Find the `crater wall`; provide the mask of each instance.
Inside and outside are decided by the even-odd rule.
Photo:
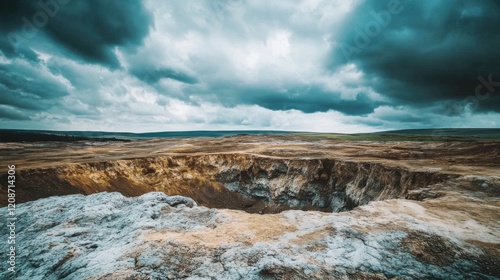
[[[405,197],[409,191],[424,188],[458,176],[438,172],[410,170],[400,166],[391,166],[376,162],[361,162],[323,158],[316,159],[284,158],[232,153],[228,154],[184,155],[150,157],[64,165],[56,167],[20,170],[18,175],[22,188],[19,188],[18,200],[22,202],[50,196],[81,193],[88,194],[106,191],[117,191],[127,196],[137,196],[152,191],[160,191],[170,195],[181,195],[193,198],[200,204],[208,207],[238,209],[242,209],[251,212],[277,212],[287,209],[309,209],[338,212],[348,210],[371,201]]]

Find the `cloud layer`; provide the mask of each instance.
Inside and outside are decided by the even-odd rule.
[[[483,83],[490,75],[500,81],[500,59],[498,46],[500,38],[497,28],[500,24],[500,1],[460,1],[451,5],[445,1],[402,1],[395,8],[396,14],[390,12],[390,2],[378,1],[369,1],[359,7],[346,24],[346,28],[336,36],[336,40],[351,43],[345,47],[334,48],[330,67],[334,68],[345,63],[346,52],[349,61],[356,64],[367,76],[375,90],[402,104],[423,107],[427,107],[430,103],[452,101],[459,102],[476,95],[476,89],[480,87],[480,97],[494,92]],[[488,101],[477,104],[477,111],[491,111],[500,112],[500,102],[499,93],[488,97]],[[349,31],[348,26],[358,26],[359,29]]]
[[[251,0],[183,1],[88,1],[60,0],[22,1],[7,0],[0,3],[0,30],[7,35],[0,38],[0,119],[5,127],[19,128],[78,129],[139,131],[218,129],[269,129],[355,132],[405,128],[442,127],[498,127],[500,123],[500,57],[498,49],[500,38],[496,29],[500,22],[500,4],[495,0],[476,1],[462,0],[451,6],[445,1],[424,0],[350,1],[303,0],[298,2]]]

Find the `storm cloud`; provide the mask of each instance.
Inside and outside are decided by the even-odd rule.
[[[493,0],[458,0],[452,4],[443,0],[382,0],[331,1],[325,0],[277,1],[251,0],[177,1],[147,1],[5,0],[0,3],[0,31],[6,36],[0,36],[0,118],[3,127],[140,131],[214,129],[269,129],[353,132],[406,128],[461,127],[498,127],[500,123],[500,36],[496,30],[500,24],[500,2]]]
[[[478,111],[493,111],[500,112],[500,60],[499,51],[500,37],[498,31],[500,24],[500,2],[492,0],[480,1],[461,0],[453,2],[425,0],[421,1],[368,1],[358,7],[344,24],[343,29],[335,38],[337,43],[332,52],[330,67],[334,69],[344,63],[354,63],[367,75],[366,79],[376,91],[391,98],[395,103],[423,107],[436,102],[472,102]]]
[[[2,30],[8,34],[7,38],[9,42],[4,41],[1,45],[4,53],[11,56],[18,46],[22,50],[27,48],[20,45],[36,44],[37,37],[41,32],[53,39],[59,48],[54,51],[67,51],[67,55],[93,63],[101,63],[111,67],[119,67],[119,62],[114,51],[114,47],[119,46],[133,47],[141,44],[143,39],[147,35],[152,19],[150,14],[143,6],[140,0],[129,1],[125,4],[118,0],[105,1],[93,0],[86,1],[64,0],[5,0],[0,5],[0,24]]]

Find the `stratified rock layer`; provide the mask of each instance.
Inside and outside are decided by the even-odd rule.
[[[21,184],[26,188],[30,188],[42,197],[58,188],[64,191],[89,193],[118,190],[129,196],[140,195],[149,191],[160,191],[173,195],[183,195],[191,197],[203,205],[210,207],[245,209],[254,210],[258,208],[279,210],[280,206],[310,209],[321,209],[335,212],[352,209],[356,206],[365,204],[370,201],[404,197],[409,190],[419,189],[445,180],[455,176],[437,172],[409,170],[402,167],[388,166],[378,163],[354,162],[330,159],[284,159],[261,156],[234,154],[221,155],[169,156],[70,165],[38,170],[21,171],[19,177],[29,179]],[[263,201],[265,206],[256,205],[258,201]]]

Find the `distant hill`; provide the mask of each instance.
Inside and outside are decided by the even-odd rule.
[[[195,137],[217,137],[243,135],[255,135],[272,134],[276,135],[289,134],[294,132],[278,131],[260,131],[256,130],[248,131],[190,131],[168,132],[133,133],[127,132],[113,132],[91,131],[61,131],[39,130],[26,130],[0,129],[0,142],[26,142],[49,141],[66,141],[64,142],[91,140],[94,141],[128,141],[136,139],[165,138],[180,137],[184,138]]]
[[[106,137],[90,136],[85,136],[72,134],[64,132],[38,131],[16,130],[10,130],[0,129],[0,142],[38,142],[57,141],[64,142],[87,141],[95,141],[99,142],[112,141],[131,141],[123,138]]]
[[[437,129],[414,129],[398,130],[377,132],[373,134],[384,134],[407,135],[431,136],[435,136],[470,137],[489,137],[500,138],[500,128],[445,128],[441,128]]]
[[[141,133],[119,132],[85,131],[64,131],[30,130],[0,129],[0,142],[26,142],[49,141],[62,141],[66,142],[79,141],[129,141],[139,139],[164,138],[183,137],[181,138],[200,137],[222,137],[242,135],[300,135],[306,137],[351,140],[394,141],[420,141],[453,140],[460,141],[481,139],[484,140],[500,141],[500,129],[472,128],[457,129],[451,128],[441,128],[439,129],[413,129],[386,131],[371,133],[348,134],[330,133],[298,132],[266,130],[245,130],[223,131],[182,131]]]

